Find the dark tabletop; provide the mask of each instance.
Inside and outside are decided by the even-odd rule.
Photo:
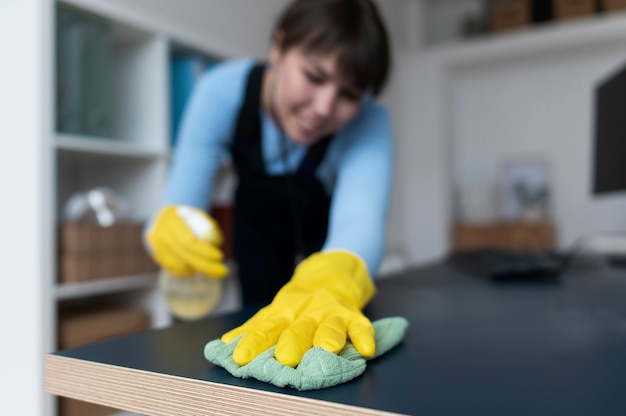
[[[241,323],[255,312],[256,307],[191,323],[184,323],[56,353],[63,356],[153,372],[233,385],[394,412],[418,415],[610,415],[626,416],[626,270],[614,270],[570,272],[558,279],[496,283],[461,273],[444,263],[404,272],[376,283],[380,292],[364,312],[372,319],[393,316],[405,316],[411,324],[404,342],[385,355],[369,362],[364,374],[351,382],[328,389],[306,392],[280,388],[253,380],[241,380],[207,362],[203,355],[204,344]]]

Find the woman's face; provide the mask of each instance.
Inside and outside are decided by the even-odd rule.
[[[264,105],[284,133],[295,142],[302,145],[310,145],[341,128],[356,115],[361,105],[362,91],[354,85],[350,79],[343,79],[340,74],[335,53],[327,54],[311,54],[298,47],[293,47],[283,53],[277,45],[273,45],[270,57],[272,66],[265,81],[264,90]]]

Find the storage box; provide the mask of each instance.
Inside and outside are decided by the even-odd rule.
[[[453,251],[459,251],[486,248],[525,250],[554,250],[556,245],[556,229],[550,222],[499,222],[475,224],[464,223],[454,224],[452,232]]]
[[[142,241],[143,223],[117,224],[110,227],[101,227],[95,224],[73,223],[65,223],[60,225],[58,234],[59,238],[59,282],[78,282],[111,277],[150,273],[155,273],[159,268],[147,254]]]
[[[102,227],[96,224],[88,223],[73,223],[70,222],[61,224],[59,231],[60,240],[59,246],[61,253],[70,253],[74,254],[100,252],[123,252],[130,249],[135,249],[142,246],[142,241],[143,223],[122,223],[107,227]]]
[[[67,398],[60,398],[59,403],[60,410],[59,414],[62,416],[104,416],[111,415],[117,412],[119,410],[95,404]]]
[[[606,12],[609,11],[613,11],[622,10],[626,9],[626,0],[601,0],[600,2],[601,6],[601,10]]]
[[[561,19],[566,19],[579,17],[593,15],[596,11],[596,0],[553,0],[553,13],[554,19],[560,20]]]
[[[60,349],[71,348],[149,329],[150,325],[149,315],[143,309],[128,307],[118,307],[114,308],[82,309],[62,312],[59,317],[58,337]],[[61,416],[99,416],[110,415],[118,410],[111,408],[68,398],[60,398],[59,403]]]
[[[488,15],[489,27],[490,31],[500,31],[513,29],[526,26],[531,23],[532,15],[532,5],[531,0],[494,0],[489,3]]]
[[[150,325],[150,318],[147,312],[142,309],[134,307],[108,307],[106,308],[81,309],[61,312],[59,318],[58,336],[60,349],[72,348],[148,329]]]

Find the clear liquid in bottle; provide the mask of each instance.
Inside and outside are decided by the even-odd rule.
[[[161,270],[159,277],[159,288],[171,313],[176,317],[182,320],[189,321],[196,320],[205,317],[216,307],[220,300],[222,292],[222,280],[212,278],[199,274],[195,274],[191,276],[180,277],[171,275],[166,270]]]

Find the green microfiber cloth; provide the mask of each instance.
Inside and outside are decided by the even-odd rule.
[[[274,347],[270,348],[258,356],[247,365],[239,366],[232,359],[233,352],[241,336],[227,344],[218,339],[206,343],[204,352],[206,359],[216,365],[223,367],[235,377],[244,378],[254,378],[281,387],[289,386],[299,390],[312,390],[325,388],[344,383],[362,374],[366,367],[366,359],[361,356],[350,342],[337,354],[326,351],[319,347],[313,347],[306,352],[300,364],[295,368],[287,366],[277,361],[274,357]],[[401,317],[389,317],[372,322],[375,332],[376,352],[373,359],[387,352],[402,341],[408,327],[408,321]]]

